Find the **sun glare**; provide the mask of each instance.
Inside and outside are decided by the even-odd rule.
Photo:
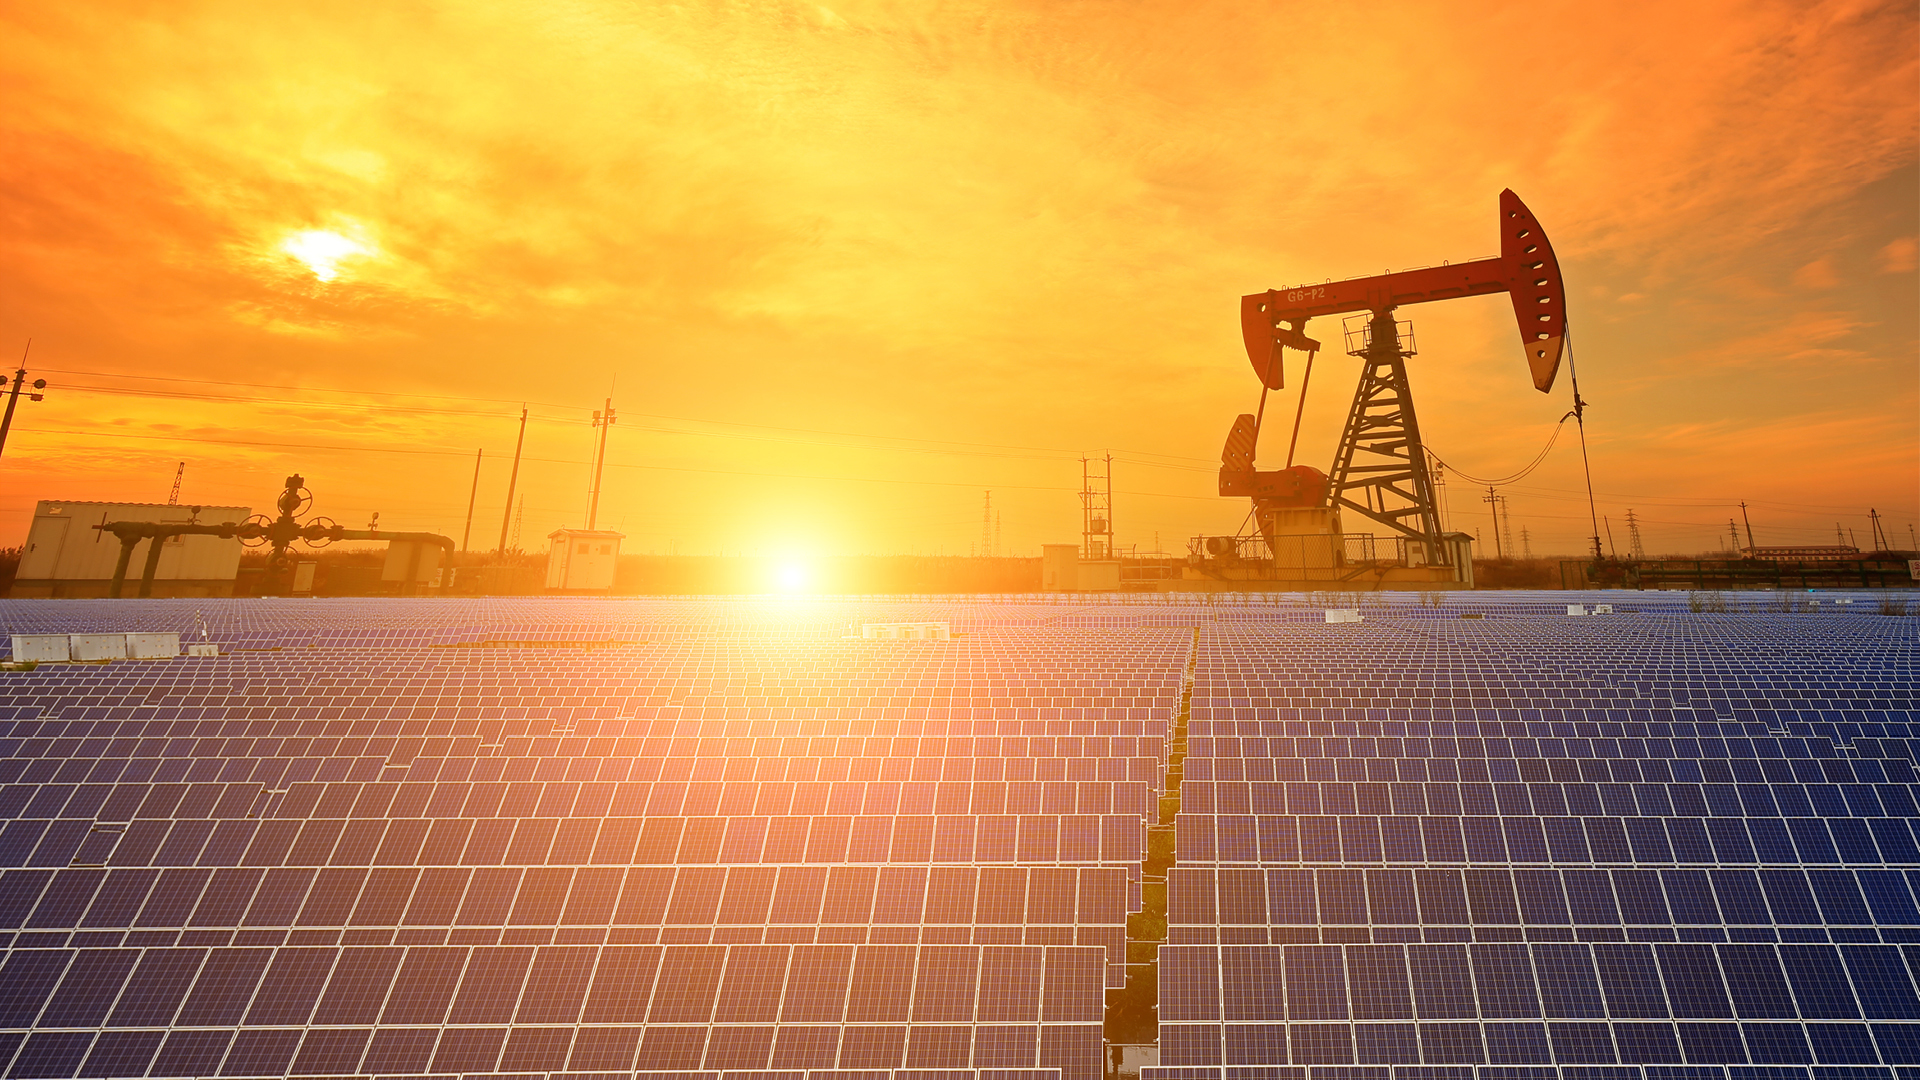
[[[339,264],[347,258],[371,256],[375,249],[360,241],[331,230],[303,230],[290,235],[281,245],[281,250],[302,262],[321,282],[330,282],[339,276]]]
[[[813,575],[810,568],[805,564],[797,561],[783,561],[775,566],[773,575],[776,588],[782,592],[798,592],[807,591],[813,583]]]

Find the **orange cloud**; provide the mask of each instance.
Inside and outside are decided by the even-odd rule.
[[[1879,267],[1882,272],[1892,274],[1913,272],[1920,263],[1920,239],[1909,237],[1900,237],[1888,242],[1879,252]]]
[[[1820,290],[1832,289],[1840,286],[1840,280],[1831,260],[1823,257],[1808,263],[1795,270],[1792,276],[1792,282],[1797,288]]]

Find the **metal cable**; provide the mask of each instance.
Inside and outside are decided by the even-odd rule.
[[[1428,451],[1434,460],[1457,475],[1475,484],[1501,486],[1517,482],[1529,475],[1542,464],[1556,443],[1566,421],[1575,417],[1575,413],[1570,411],[1561,417],[1543,448],[1530,463],[1517,472],[1505,478],[1491,479],[1477,477],[1447,462],[1428,446]]]

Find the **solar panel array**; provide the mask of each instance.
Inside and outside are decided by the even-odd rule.
[[[1202,636],[1178,823],[1178,865],[1168,873],[1169,942],[1160,949],[1160,1080],[1330,1076],[1681,1078],[1851,1078],[1920,1074],[1920,846],[1915,839],[1915,620],[1879,617],[1867,598],[1717,616],[1649,612],[1444,622],[1412,614],[1341,627],[1219,627]]]
[[[634,1076],[673,1080],[1091,1080],[1103,1070],[1103,994],[1126,978],[1126,921],[1149,894],[1142,860],[1164,796],[1180,800],[1159,970],[1160,1062],[1142,1080],[1858,1080],[1920,1071],[1920,850],[1914,792],[1914,620],[1879,617],[1873,596],[1734,600],[1732,614],[1703,613],[1682,593],[1346,596],[549,600],[0,602],[0,632],[172,631],[222,647],[221,657],[0,671],[0,1062],[9,1076]],[[951,642],[859,641],[861,622],[948,621]],[[1326,606],[1358,606],[1364,623],[1326,625]],[[1174,746],[1187,749],[1179,791],[1166,791]]]
[[[8,632],[173,628],[226,649],[221,658],[46,667],[4,674],[0,710],[0,928],[11,946],[0,972],[0,1052],[12,1076],[176,1076],[731,1073],[1089,1080],[1099,1071],[1104,989],[1123,975],[1125,919],[1138,906],[1146,823],[1158,811],[1167,727],[1177,707],[1188,636],[1165,630],[1063,633],[1041,629],[942,643],[848,641],[842,613],[738,603],[219,603],[7,603]]]

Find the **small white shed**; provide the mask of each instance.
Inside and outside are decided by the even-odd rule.
[[[610,591],[614,584],[623,533],[599,530],[561,529],[549,534],[550,546],[545,587],[550,592],[588,593]]]

